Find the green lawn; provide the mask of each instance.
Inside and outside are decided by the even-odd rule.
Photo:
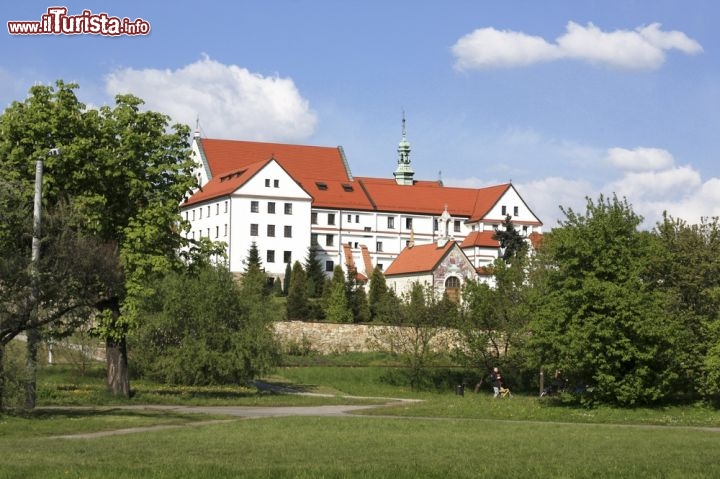
[[[655,409],[572,408],[534,397],[517,395],[510,399],[494,399],[485,391],[458,396],[451,390],[417,393],[388,381],[389,370],[371,360],[357,360],[358,367],[319,364],[280,368],[267,380],[308,392],[323,392],[331,397],[315,397],[262,393],[242,387],[195,388],[173,388],[144,381],[133,381],[134,397],[122,401],[104,394],[102,368],[93,368],[85,375],[76,375],[70,366],[43,366],[38,383],[40,407],[71,405],[104,406],[88,410],[41,409],[29,413],[0,415],[0,478],[70,477],[75,478],[220,478],[251,477],[336,478],[499,477],[603,477],[628,478],[720,477],[720,412],[702,406]],[[273,406],[382,402],[347,398],[343,395],[407,398],[422,401],[373,409],[351,417],[295,417],[248,419],[121,407],[148,404],[254,405]],[[59,436],[151,426],[173,426],[166,429],[149,429],[127,434],[67,439]],[[221,423],[205,421],[225,418]]]
[[[89,439],[60,439],[32,433],[0,435],[0,448],[3,452],[0,478],[45,478],[50,477],[119,478],[346,477],[408,478],[427,477],[664,477],[720,477],[719,432],[679,428],[643,428],[611,425],[551,424],[464,419],[397,419],[370,417],[310,418],[291,418],[235,420],[229,423]],[[58,425],[68,419],[56,419]]]

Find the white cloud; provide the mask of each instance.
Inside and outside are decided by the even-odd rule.
[[[569,179],[558,177],[549,177],[515,185],[519,193],[536,215],[544,224],[546,231],[558,226],[559,221],[565,219],[560,207],[565,209],[569,208],[581,214],[585,214],[586,197],[594,198],[598,196],[596,190],[590,181],[579,179]]]
[[[586,215],[586,197],[596,201],[602,193],[607,199],[615,195],[620,199],[626,198],[636,213],[644,218],[642,228],[651,229],[661,220],[663,212],[691,223],[697,223],[703,217],[720,216],[720,178],[702,178],[700,172],[690,165],[675,165],[672,154],[666,150],[655,148],[637,148],[632,150],[621,148],[610,148],[604,152],[594,147],[569,143],[545,138],[538,131],[512,130],[506,136],[518,141],[503,141],[498,149],[504,147],[506,151],[497,153],[500,158],[513,157],[519,144],[523,151],[525,142],[537,146],[538,157],[556,158],[555,171],[543,167],[544,176],[514,182],[520,194],[544,225],[545,232],[555,228],[565,217],[561,210],[569,208],[581,215]],[[502,179],[486,177],[445,178],[444,183],[448,186],[479,188],[508,181],[506,174]],[[607,168],[608,163],[618,168]],[[574,150],[577,156],[571,157]]]
[[[540,37],[519,32],[489,28],[478,29],[460,38],[452,48],[452,53],[456,57],[455,68],[459,70],[523,66],[541,62],[563,59],[574,59],[611,67],[625,69],[657,69],[664,63],[667,50],[675,49],[687,54],[697,54],[703,51],[700,44],[680,31],[661,31],[661,24],[655,23],[632,30],[617,30],[610,32],[604,32],[590,22],[586,27],[570,21],[566,27],[566,33],[551,43]]]
[[[128,68],[116,71],[106,77],[106,91],[113,95],[130,92],[145,100],[147,108],[168,114],[174,121],[194,126],[198,115],[203,131],[210,136],[220,138],[239,138],[261,141],[296,141],[308,138],[314,131],[317,120],[315,113],[311,111],[308,101],[301,96],[292,79],[261,75],[235,65],[225,65],[206,57],[198,61],[176,70],[143,69],[139,70]]]
[[[645,172],[633,172],[625,174],[622,178],[607,185],[605,189],[609,189],[621,196],[625,196],[639,200],[650,198],[678,199],[691,194],[702,185],[700,174],[689,166],[684,166],[661,171]]]
[[[548,61],[558,58],[562,54],[557,47],[548,43],[540,37],[532,36],[517,32],[504,30],[500,31],[493,28],[482,28],[460,38],[452,48],[452,52],[457,58],[455,66],[458,70],[522,66],[542,61]]]
[[[613,165],[623,170],[636,171],[651,171],[671,168],[674,164],[674,157],[667,151],[662,149],[638,147],[632,150],[621,148],[610,148],[607,153],[607,160]]]

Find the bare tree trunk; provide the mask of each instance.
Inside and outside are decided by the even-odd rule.
[[[35,327],[27,330],[26,368],[25,391],[25,409],[34,409],[36,403],[37,362],[38,348],[40,342],[40,333]]]
[[[129,371],[128,366],[127,351],[125,338],[122,338],[119,342],[111,339],[106,340],[107,388],[112,394],[118,396],[130,397]]]

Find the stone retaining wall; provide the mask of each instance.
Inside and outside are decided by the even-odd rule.
[[[390,338],[409,337],[402,330],[411,334],[410,328],[402,328],[390,326],[327,323],[292,321],[274,322],[275,333],[284,351],[299,353],[318,352],[324,354],[333,353],[356,352],[387,351],[391,349]],[[446,350],[453,345],[453,335],[451,330],[444,329],[431,340],[434,349]]]

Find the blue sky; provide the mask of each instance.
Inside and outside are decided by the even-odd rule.
[[[203,136],[344,147],[354,175],[392,177],[404,110],[416,179],[442,179],[448,185],[477,187],[511,181],[549,230],[563,217],[559,205],[584,212],[585,198],[616,194],[627,199],[651,228],[664,211],[694,224],[702,216],[720,216],[720,30],[716,28],[720,7],[715,0],[489,1],[236,1],[73,1],[46,3],[31,0],[2,5],[3,21],[39,21],[51,6],[66,6],[70,16],[87,11],[148,21],[152,30],[145,36],[57,35],[12,35],[5,30],[0,36],[0,106],[24,99],[31,85],[61,79],[80,83],[79,97],[89,105],[110,104],[116,93],[132,92],[146,101],[148,107],[194,127],[198,115]]]

